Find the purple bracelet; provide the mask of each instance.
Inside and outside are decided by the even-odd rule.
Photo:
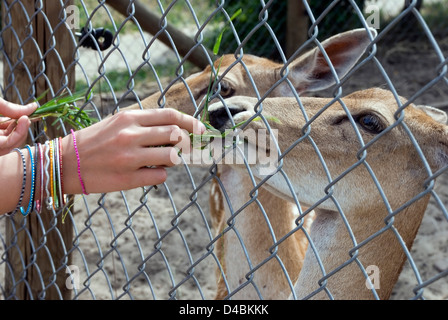
[[[80,159],[76,141],[75,133],[73,129],[71,129],[71,133],[73,138],[73,142],[77,159],[78,173],[79,181],[80,181],[83,193],[83,194],[87,195],[90,193],[87,193],[85,187],[81,174]]]

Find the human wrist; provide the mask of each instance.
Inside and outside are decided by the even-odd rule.
[[[82,190],[81,186],[78,180],[77,169],[77,159],[75,149],[73,142],[72,133],[62,138],[61,142],[63,151],[62,155],[63,169],[63,181],[66,194],[81,194]]]
[[[5,186],[7,181],[15,181],[9,184],[11,193],[4,192],[0,197],[3,213],[15,214],[20,213],[25,216],[34,211],[40,213],[43,208],[58,210],[66,205],[66,194],[83,194],[83,189],[79,177],[77,167],[78,169],[79,149],[77,155],[72,133],[63,138],[58,138],[47,141],[43,144],[38,143],[34,146],[27,146],[22,149],[13,149],[16,151],[1,157],[0,164],[11,169],[7,174],[2,175],[0,182]]]

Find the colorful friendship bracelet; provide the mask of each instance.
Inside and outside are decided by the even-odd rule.
[[[27,162],[24,153],[18,148],[12,149],[19,154],[22,161],[23,169],[23,177],[21,190],[19,200],[15,210],[7,215],[12,216],[19,210],[25,218],[30,212],[35,211],[40,214],[44,205],[49,210],[56,210],[66,206],[67,203],[64,192],[63,180],[62,147],[62,137],[44,142],[46,144],[36,143],[34,153],[29,145],[25,146],[29,153],[31,168],[31,185],[29,203],[25,210],[22,203],[25,193],[27,181]],[[77,161],[77,170],[83,193],[88,196],[81,174],[81,169],[80,158],[75,134],[74,130],[71,130]],[[36,190],[40,190],[40,197],[36,197]]]

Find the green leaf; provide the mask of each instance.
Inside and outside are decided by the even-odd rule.
[[[224,32],[227,30],[228,26],[226,25],[221,31],[217,38],[213,47],[213,51],[214,55],[218,55]],[[231,22],[232,21],[242,13],[242,9],[240,8],[232,15],[229,22]]]
[[[214,45],[213,50],[214,55],[218,55],[223,35],[224,31],[223,33],[224,29],[218,36],[218,37]]]
[[[232,21],[242,13],[242,8],[240,8],[231,16],[230,21]]]
[[[86,92],[81,91],[70,94],[63,93],[63,95],[55,97],[41,106],[32,114],[29,117],[36,120],[44,119],[48,117],[53,117],[57,118],[53,121],[52,125],[54,125],[60,120],[78,129],[84,128],[91,125],[95,121],[89,117],[86,111],[82,110],[74,105],[75,102],[82,100],[86,97]],[[87,99],[91,99],[92,91],[87,93]],[[36,99],[36,101],[40,100],[46,93],[45,93]]]
[[[39,97],[35,99],[36,102],[41,100],[44,96],[46,96],[50,89],[48,89],[44,91]]]

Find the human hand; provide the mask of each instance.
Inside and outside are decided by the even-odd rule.
[[[12,103],[0,98],[0,120],[0,156],[8,153],[13,149],[22,145],[25,141],[28,134],[28,129],[31,123],[27,116],[33,113],[37,107],[37,103],[31,103],[24,106]]]
[[[153,109],[151,110],[137,110],[120,112],[87,128],[76,132],[76,138],[81,168],[81,173],[87,192],[92,193],[101,193],[131,189],[137,187],[163,183],[167,177],[165,167],[175,166],[179,148],[184,152],[188,152],[191,141],[188,133],[201,134],[205,131],[205,127],[199,120],[172,109]],[[74,148],[72,134],[63,138],[63,171],[65,194],[78,194],[83,192],[78,178],[76,153]]]

